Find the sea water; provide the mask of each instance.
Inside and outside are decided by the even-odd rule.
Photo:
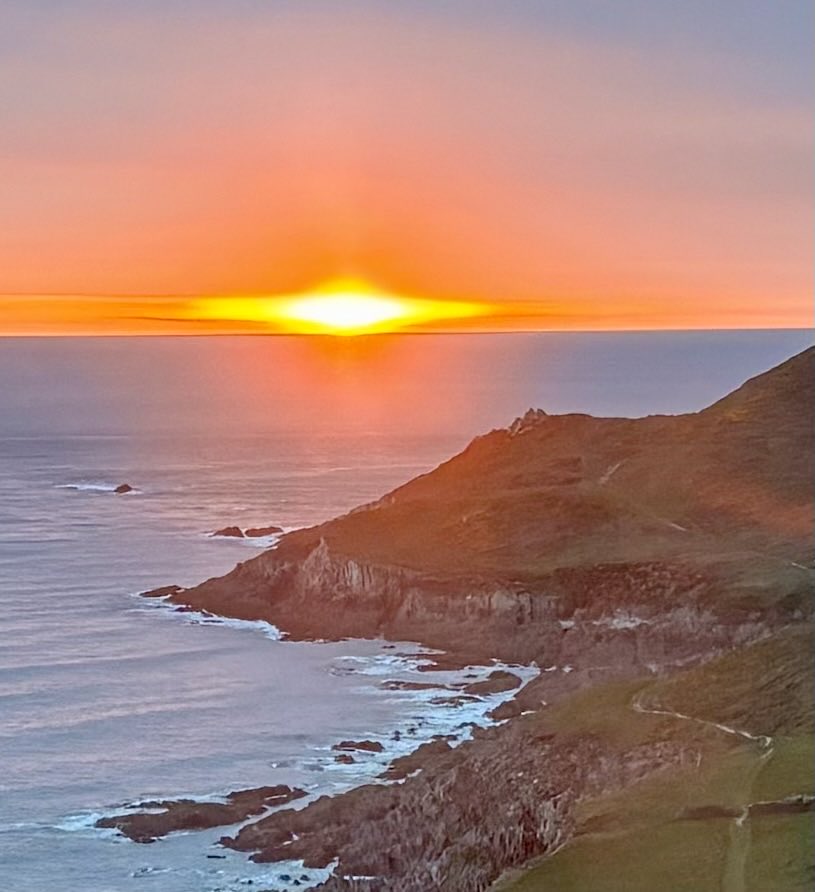
[[[418,678],[419,648],[380,641],[285,643],[271,626],[206,620],[133,595],[167,582],[188,585],[224,572],[275,541],[212,538],[218,527],[277,525],[289,529],[316,523],[376,497],[461,450],[472,436],[509,422],[528,407],[629,416],[698,410],[742,382],[808,345],[808,332],[777,332],[398,336],[372,338],[0,339],[0,888],[7,892],[129,892],[142,889],[181,892],[273,887],[284,868],[250,864],[243,855],[212,846],[230,828],[172,836],[147,847],[93,828],[95,820],[141,798],[219,797],[230,791],[274,783],[302,786],[311,796],[338,791],[377,776],[391,758],[444,731],[467,737],[467,721],[485,722],[495,699],[460,708],[434,705],[432,693],[386,690],[383,680]],[[340,739],[380,739],[388,750],[346,766],[335,763],[330,747]],[[122,482],[135,488],[124,496],[112,492]],[[297,871],[316,883],[319,871]]]

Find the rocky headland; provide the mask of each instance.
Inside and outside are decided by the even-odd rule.
[[[399,783],[370,785],[264,816],[221,842],[263,861],[301,858],[308,867],[337,866],[325,889],[480,892],[500,879],[505,888],[631,889],[668,888],[649,873],[675,856],[714,859],[715,886],[697,882],[693,889],[743,888],[752,844],[757,851],[766,822],[799,820],[804,810],[777,804],[811,796],[813,527],[815,351],[809,349],[696,414],[629,419],[547,415],[539,409],[472,442],[460,455],[378,500],[326,524],[284,535],[278,546],[193,589],[163,589],[172,601],[211,613],[271,622],[293,638],[381,637],[415,641],[449,653],[451,662],[537,663],[542,672],[494,713],[501,723],[455,748],[437,740],[390,773]],[[571,855],[587,847],[625,873],[637,861],[624,846],[655,832],[654,856],[627,885],[604,885],[603,879],[559,886],[567,867],[579,876],[585,861]],[[439,695],[477,696],[488,689],[511,690],[519,681],[509,672],[497,672],[489,680]],[[810,869],[795,827],[783,870],[799,879]],[[704,823],[722,844],[702,851],[690,829]],[[799,888],[785,879],[766,888]]]

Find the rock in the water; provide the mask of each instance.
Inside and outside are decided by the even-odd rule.
[[[347,753],[340,753],[334,757],[334,762],[341,764],[354,764],[356,760],[355,760],[353,756]]]
[[[247,528],[244,532],[244,536],[250,538],[259,538],[277,534],[283,531],[281,527],[273,525],[268,526]]]
[[[238,526],[228,526],[212,532],[211,536],[238,538],[244,538],[244,533]]]
[[[126,483],[122,483],[114,489],[114,493],[119,494],[125,494],[133,491],[134,489],[132,486]]]
[[[135,842],[150,843],[172,832],[187,830],[201,830],[236,823],[261,813],[271,806],[284,804],[306,795],[303,790],[282,785],[232,792],[225,803],[201,802],[189,799],[141,802],[139,806],[150,811],[134,812],[103,818],[97,821],[95,826],[99,828],[114,828]],[[153,813],[157,808],[165,809],[159,813]]]
[[[386,680],[379,686],[387,690],[415,691],[438,690],[452,690],[451,686],[441,683],[427,683],[399,680]]]
[[[451,696],[431,698],[430,703],[434,705],[441,705],[456,708],[475,702],[479,702],[479,698],[473,695],[460,694]]]
[[[352,741],[346,740],[334,745],[331,749],[342,751],[362,751],[379,753],[383,752],[384,748],[382,744],[376,741],[369,740],[357,741]]]
[[[176,585],[167,585],[143,592],[139,593],[141,597],[157,598],[161,598],[173,595],[183,591],[183,587]]]

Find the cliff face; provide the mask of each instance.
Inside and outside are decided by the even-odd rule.
[[[440,577],[403,568],[370,564],[333,554],[324,539],[300,560],[251,561],[241,565],[227,576],[174,596],[178,599],[214,613],[271,621],[295,638],[380,636],[394,640],[413,640],[475,660],[537,661],[542,665],[565,663],[580,666],[590,661],[628,667],[682,663],[737,641],[746,641],[792,616],[800,600],[796,598],[771,610],[737,609],[717,603],[720,582],[690,567],[655,563],[598,565],[590,568],[564,568],[537,580],[534,586],[483,577]]]
[[[511,720],[453,751],[431,757],[421,772],[399,785],[369,787],[270,816],[241,830],[228,844],[266,859],[301,857],[316,867],[339,858],[340,872],[378,880],[330,880],[326,889],[482,891],[506,868],[559,847],[579,823],[580,803],[662,772],[682,772],[720,757],[725,734],[754,746],[758,737],[721,727],[721,714],[755,722],[772,706],[774,729],[797,728],[810,711],[797,696],[795,725],[783,705],[808,671],[800,661],[775,672],[782,655],[812,623],[815,350],[811,349],[762,375],[697,415],[629,420],[528,413],[509,427],[477,439],[460,455],[375,502],[327,524],[286,535],[278,547],[238,566],[228,575],[172,595],[173,600],[221,614],[270,621],[295,638],[383,637],[420,642],[474,660],[536,661],[542,670],[496,717]],[[638,708],[640,689],[665,675],[674,679],[659,695],[684,703],[688,713]],[[717,689],[740,678],[738,707]],[[693,718],[693,705],[705,703],[705,719]],[[724,659],[719,675],[704,668]]]

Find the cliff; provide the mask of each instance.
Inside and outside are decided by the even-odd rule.
[[[686,416],[612,419],[530,413],[509,427],[476,439],[458,456],[373,503],[320,526],[288,534],[277,548],[242,564],[226,576],[178,594],[176,600],[219,613],[270,620],[295,637],[334,637],[381,634],[489,656],[530,659],[554,647],[553,620],[568,621],[579,608],[612,614],[615,610],[660,611],[669,603],[691,605],[724,619],[769,610],[775,615],[807,608],[810,576],[815,447],[812,410],[815,387],[815,348],[756,378],[702,412]]]

